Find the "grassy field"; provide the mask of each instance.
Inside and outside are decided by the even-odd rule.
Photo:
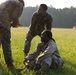
[[[56,29],[52,29],[53,37],[56,41],[57,47],[58,45],[59,52],[61,56],[64,61],[64,65],[62,69],[55,69],[49,70],[47,75],[76,75],[76,58],[75,60],[76,54],[76,30],[74,29],[58,29],[54,28]],[[12,54],[14,61],[14,66],[17,68],[24,68],[23,61],[24,57],[23,50],[25,39],[26,34],[28,30],[28,28],[12,28],[11,31],[11,40]],[[30,71],[27,69],[26,68],[21,72],[20,73],[15,70],[12,71],[8,70],[8,69],[4,61],[4,58],[2,48],[0,48],[0,75],[33,75],[34,70],[33,72],[32,70]],[[39,41],[40,43],[40,39],[38,36],[36,37],[32,40],[32,43],[30,53],[32,53],[36,47],[38,43]]]

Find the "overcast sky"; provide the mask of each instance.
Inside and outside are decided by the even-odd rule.
[[[52,6],[51,5],[56,8],[61,8],[73,6],[76,7],[76,0],[24,0],[25,2],[25,7],[29,6],[33,6],[40,5],[42,3],[44,3],[48,5],[48,6]],[[1,3],[3,2],[7,0],[0,0],[0,4]]]

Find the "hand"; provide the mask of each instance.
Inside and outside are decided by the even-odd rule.
[[[11,26],[14,27],[19,27],[23,25],[19,24],[16,24],[11,22]]]
[[[28,60],[29,59],[25,58],[23,62],[24,62],[24,65]]]
[[[21,25],[10,25],[15,28],[16,28],[20,26]]]

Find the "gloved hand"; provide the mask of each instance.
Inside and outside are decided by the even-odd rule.
[[[25,64],[28,60],[28,58],[26,56],[23,62],[24,66]]]

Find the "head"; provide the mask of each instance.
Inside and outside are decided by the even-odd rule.
[[[45,15],[46,12],[48,8],[46,4],[40,4],[39,8],[38,9],[38,14],[42,16]]]
[[[23,5],[24,7],[24,0],[17,0],[20,1]]]
[[[46,44],[51,38],[52,40],[52,32],[44,30],[41,34],[41,41],[45,43]]]

